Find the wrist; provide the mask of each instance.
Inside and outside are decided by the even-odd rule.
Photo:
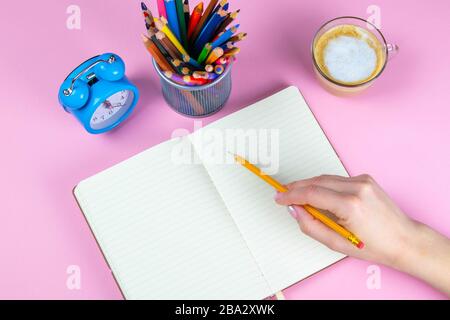
[[[417,222],[413,222],[412,227],[402,252],[399,253],[395,263],[390,266],[400,271],[407,273],[428,283],[432,286],[450,296],[450,277],[448,277],[448,270],[450,270],[450,240],[444,236],[425,225]]]
[[[427,247],[430,245],[429,240],[426,240],[428,231],[428,227],[421,223],[411,220],[409,222],[399,235],[399,242],[397,248],[388,266],[403,272],[410,273],[408,274],[415,273],[415,268],[419,267],[418,262],[424,259],[428,253]]]
[[[391,266],[398,270],[409,274],[413,276],[429,282],[435,273],[441,273],[441,269],[443,261],[441,261],[440,253],[444,250],[449,249],[449,241],[438,233],[424,224],[412,220],[412,225],[405,240],[405,245],[402,250],[402,252],[399,252],[397,262]]]

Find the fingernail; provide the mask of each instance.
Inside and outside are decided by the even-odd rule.
[[[296,220],[298,220],[298,214],[296,210],[293,206],[288,206],[287,208],[290,215]]]
[[[279,192],[277,192],[274,197],[275,202],[276,201],[280,200],[281,196],[281,193]]]

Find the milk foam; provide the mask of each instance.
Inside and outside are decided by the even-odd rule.
[[[345,35],[341,35],[329,41],[323,53],[324,57],[324,63],[330,75],[336,80],[347,83],[360,82],[370,78],[377,68],[377,55],[375,49],[370,46],[363,38],[358,38]]]

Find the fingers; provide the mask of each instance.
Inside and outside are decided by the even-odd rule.
[[[311,185],[315,185],[334,190],[340,192],[344,192],[349,193],[358,194],[363,185],[366,181],[365,176],[350,177],[346,177],[331,175],[322,175],[308,179],[297,181],[291,183],[286,186],[288,189],[292,189],[300,187],[307,187]]]
[[[340,252],[345,254],[352,255],[357,254],[357,249],[347,240],[342,237],[334,231],[329,228],[319,221],[315,219],[302,208],[297,206],[291,206],[289,210],[291,214],[298,222],[300,228],[303,233],[318,241],[322,243],[332,250]],[[294,209],[295,213],[293,211]]]
[[[348,218],[349,212],[353,211],[355,205],[358,200],[356,196],[346,193],[338,192],[334,190],[315,185],[308,185],[310,186],[292,189],[284,193],[276,193],[275,200],[278,204],[288,206],[293,204],[298,205],[310,205],[317,208],[327,210],[335,214],[339,218],[345,220]]]

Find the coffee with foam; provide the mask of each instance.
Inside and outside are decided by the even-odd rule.
[[[336,26],[322,34],[314,43],[314,56],[317,66],[328,78],[340,84],[347,85],[356,85],[364,83],[376,77],[381,71],[385,65],[386,57],[384,47],[374,34],[358,26],[347,24]]]

